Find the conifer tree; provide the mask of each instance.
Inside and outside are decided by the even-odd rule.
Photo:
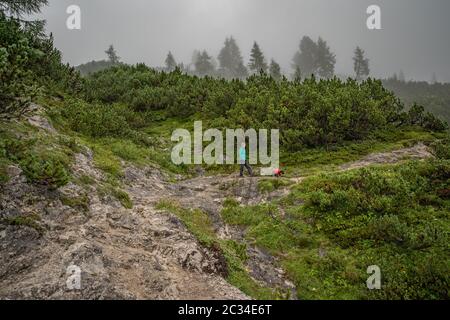
[[[268,68],[265,58],[257,42],[254,42],[254,44],[250,55],[249,70],[255,73],[263,72],[266,73]]]
[[[281,69],[279,64],[273,59],[271,59],[271,61],[269,69],[269,74],[276,80],[277,80],[281,79],[282,75],[281,74]]]
[[[298,67],[308,78],[312,74],[316,74],[316,63],[317,49],[317,45],[310,37],[306,36],[302,38],[299,46],[299,50],[295,53],[292,66],[296,73]]]
[[[166,58],[165,62],[166,70],[169,72],[171,72],[175,70],[177,66],[176,60],[175,59],[170,50]]]
[[[219,70],[222,76],[229,79],[234,78],[243,78],[247,77],[248,73],[247,69],[244,64],[242,56],[239,48],[234,38],[230,37],[231,38],[226,38],[224,45],[219,54],[218,58],[220,66]]]
[[[326,41],[319,37],[317,44],[316,68],[317,74],[320,78],[330,78],[334,75],[334,71],[336,60],[335,55],[331,52],[329,47],[326,42]]]
[[[368,76],[369,76],[370,71],[369,66],[369,61],[365,56],[364,50],[362,50],[359,46],[355,49],[353,58],[354,64],[354,70],[356,77],[357,80],[361,80]]]
[[[117,54],[116,50],[114,49],[113,45],[110,45],[108,49],[104,52],[107,54],[108,58],[108,59],[111,63],[115,64],[119,63],[120,59],[120,58]]]
[[[194,60],[195,70],[197,74],[197,75],[201,76],[212,75],[214,72],[214,66],[212,61],[212,57],[208,54],[206,50],[204,50],[200,53],[197,53],[197,55]]]
[[[320,36],[316,44],[310,37],[304,36],[300,43],[300,50],[295,53],[292,66],[296,71],[298,66],[303,73],[307,78],[311,75],[317,76],[323,78],[331,78],[334,74],[334,69],[336,61],[335,55],[330,50],[326,42]]]
[[[0,11],[6,14],[18,17],[22,17],[24,15],[28,15],[40,12],[41,7],[48,4],[48,0],[0,0]]]

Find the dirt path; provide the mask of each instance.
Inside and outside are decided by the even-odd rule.
[[[411,147],[399,149],[388,152],[376,153],[372,153],[366,156],[359,160],[352,162],[346,163],[340,166],[336,171],[338,172],[356,169],[370,166],[374,165],[385,164],[395,164],[407,159],[419,159],[417,160],[433,157],[433,156],[428,147],[420,142],[415,145]],[[307,177],[293,177],[289,179],[295,183],[299,183]]]
[[[201,177],[183,181],[170,185],[169,191],[166,191],[166,198],[177,203],[185,208],[197,208],[207,213],[213,224],[217,236],[222,239],[230,239],[246,243],[248,260],[247,268],[252,278],[258,283],[264,286],[281,289],[292,297],[296,297],[295,287],[285,276],[284,272],[280,267],[278,261],[261,248],[256,247],[247,242],[245,238],[245,231],[239,228],[227,225],[223,221],[220,213],[224,207],[222,205],[226,198],[233,198],[243,205],[253,205],[260,204],[287,194],[288,189],[282,189],[269,193],[260,193],[258,187],[258,181],[262,178],[254,177],[240,178],[234,175],[225,175],[221,176]],[[132,189],[130,193],[138,195],[140,199],[150,199],[147,205],[154,205],[155,201],[161,200],[156,197],[150,195],[148,191]]]
[[[226,282],[222,276],[224,265],[220,255],[201,246],[175,215],[155,209],[155,205],[163,199],[174,201],[187,208],[199,208],[209,215],[219,238],[245,241],[245,231],[224,224],[220,214],[223,202],[228,197],[232,197],[244,205],[252,205],[266,202],[289,193],[286,187],[268,194],[258,192],[258,177],[240,179],[235,175],[201,177],[170,183],[168,177],[156,169],[128,166],[124,173],[124,184],[134,203],[133,209],[124,209],[115,199],[99,197],[96,186],[90,186],[87,191],[72,183],[54,192],[49,192],[27,184],[23,175],[17,167],[10,167],[10,181],[0,193],[0,218],[12,218],[36,212],[42,219],[38,222],[47,230],[42,234],[32,228],[12,225],[0,225],[0,299],[20,298],[47,299],[115,299],[249,299],[246,295]],[[290,291],[295,298],[295,287],[287,279],[276,258],[259,248],[248,245],[248,269],[251,276],[261,284]],[[395,163],[407,157],[423,159],[431,156],[425,145],[419,144],[413,147],[385,153],[372,154],[358,161],[341,166],[340,170],[349,170],[379,163]],[[76,178],[87,174],[99,183],[105,177],[93,165],[91,152],[77,154],[73,170]],[[79,208],[72,208],[59,201],[62,196],[75,196],[86,195],[89,199],[89,214],[83,214]],[[82,273],[81,290],[69,290],[66,284],[68,265],[80,266]],[[300,182],[303,177],[296,177],[292,182]]]
[[[405,148],[396,150],[390,152],[378,153],[373,153],[368,155],[360,160],[342,165],[340,167],[341,170],[348,170],[360,168],[378,164],[388,164],[397,163],[403,160],[408,159],[424,159],[428,158],[433,157],[428,147],[422,143],[419,143],[409,148]]]
[[[228,198],[233,198],[243,205],[254,205],[263,203],[286,195],[289,191],[288,187],[281,188],[270,193],[261,193],[258,189],[258,182],[262,179],[270,179],[270,177],[253,177],[239,178],[237,174],[199,177],[182,181],[178,183],[163,185],[157,183],[162,180],[157,177],[155,182],[141,180],[138,184],[129,189],[130,194],[134,195],[134,201],[144,206],[153,206],[163,198],[173,201],[186,208],[197,208],[207,213],[213,222],[216,234],[221,238],[234,240],[247,243],[248,269],[254,280],[266,286],[277,288],[290,292],[291,297],[295,297],[295,287],[286,277],[277,260],[262,249],[253,246],[245,240],[245,230],[227,225],[223,222],[220,214],[224,200]],[[389,152],[371,154],[358,161],[342,165],[338,171],[345,171],[377,164],[397,163],[407,158],[424,159],[433,156],[424,144],[420,143],[412,147],[396,150]],[[295,183],[301,182],[305,177],[298,177],[289,179]],[[152,184],[158,191],[147,188]]]

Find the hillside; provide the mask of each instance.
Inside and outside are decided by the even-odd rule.
[[[385,274],[389,288],[386,298],[446,297],[445,283],[435,282],[435,289],[420,283],[422,291],[412,296],[397,288],[398,282],[406,284],[406,278],[398,277],[396,268],[390,269],[391,254],[417,250],[417,258],[409,253],[403,266],[414,279],[425,261],[431,278],[446,282],[445,261],[430,262],[442,256],[439,243],[446,244],[445,227],[448,222],[448,195],[443,193],[448,182],[448,166],[436,160],[421,162],[416,160],[434,158],[435,149],[415,143],[423,140],[429,145],[436,137],[420,131],[405,131],[403,138],[386,144],[381,148],[390,151],[367,154],[368,150],[352,157],[356,160],[343,163],[336,158],[335,163],[309,168],[309,176],[293,176],[279,179],[259,177],[240,179],[234,174],[207,173],[204,177],[188,178],[167,172],[151,162],[151,156],[146,164],[132,159],[124,144],[119,150],[112,142],[109,148],[86,144],[82,138],[61,133],[45,118],[46,109],[36,108],[27,120],[2,128],[3,141],[10,141],[2,148],[11,154],[15,138],[6,135],[21,132],[22,140],[31,152],[57,151],[69,158],[67,170],[70,180],[56,189],[42,186],[42,175],[32,183],[27,161],[8,164],[5,168],[8,178],[2,185],[2,256],[9,258],[1,268],[2,298],[128,298],[137,299],[248,298],[375,298],[364,287],[365,270],[361,265],[368,259],[389,269]],[[323,230],[317,224],[323,211],[332,214],[342,206],[348,210],[356,210],[352,203],[358,199],[365,210],[387,213],[375,225],[376,218],[361,234],[346,235],[345,229],[354,230],[356,221],[338,216]],[[80,292],[65,289],[66,267],[71,264],[80,265],[83,271],[83,288]],[[360,245],[356,241],[371,241],[365,245],[374,248],[365,255],[358,253]],[[346,189],[359,180],[361,194],[355,198],[357,189]],[[419,189],[417,183],[410,174],[416,171],[422,176]],[[415,191],[413,198],[405,198],[404,187]],[[342,192],[328,194],[330,183]],[[343,223],[340,233],[327,233]],[[372,189],[382,180],[385,189]],[[330,152],[321,151],[316,157],[327,156]],[[330,274],[321,270],[330,263]],[[304,268],[314,271],[315,275],[303,272]],[[50,177],[60,176],[48,173],[45,182]],[[398,201],[408,201],[406,208]],[[314,171],[331,172],[325,175]],[[236,290],[222,279],[241,290]],[[434,196],[428,190],[437,190]],[[184,287],[188,278],[190,287]],[[330,153],[340,154],[341,149]]]
[[[386,80],[383,80],[383,84],[387,89],[391,90],[409,107],[416,103],[423,106],[428,111],[449,123],[450,121],[450,84],[446,83],[438,83],[430,84],[426,82],[420,82],[410,81],[406,82],[393,79]]]
[[[449,299],[448,254],[450,219],[450,142],[446,124],[419,106],[408,109],[377,79],[362,81],[312,78],[301,81],[276,80],[265,74],[251,76],[245,80],[228,80],[186,75],[178,70],[170,73],[160,72],[143,65],[117,65],[82,78],[74,68],[61,63],[61,55],[53,46],[52,40],[0,14],[0,44],[0,75],[3,80],[0,85],[0,250],[0,299],[418,299]],[[239,165],[177,165],[171,160],[172,132],[179,127],[192,132],[196,120],[203,121],[203,128],[276,128],[280,130],[280,158],[285,175],[279,178],[258,176],[261,165],[254,165],[257,176],[238,178]],[[382,273],[382,290],[369,290],[366,285],[368,266],[378,265]],[[66,284],[73,266],[81,269],[81,287],[75,290]]]
[[[114,64],[109,61],[103,60],[97,61],[93,61],[83,64],[76,66],[76,70],[80,72],[80,74],[84,76],[100,71],[104,70],[114,65]]]

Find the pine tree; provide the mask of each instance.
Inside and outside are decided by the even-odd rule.
[[[14,16],[18,17],[22,17],[24,15],[29,15],[35,13],[39,13],[42,6],[47,5],[49,0],[0,0],[0,12]]]
[[[282,76],[281,73],[281,69],[279,64],[273,59],[271,59],[270,67],[269,68],[269,72],[273,79],[274,78],[276,80],[280,80]]]
[[[120,58],[117,54],[116,50],[114,49],[113,45],[109,45],[111,46],[105,51],[106,55],[107,53],[108,59],[111,63],[115,64],[119,63],[120,59]]]
[[[222,76],[229,79],[234,78],[243,78],[247,77],[248,73],[247,69],[244,64],[242,56],[239,48],[234,38],[230,37],[231,38],[226,38],[224,45],[219,54],[218,58],[220,66],[220,72]]]
[[[357,80],[361,80],[368,76],[370,72],[369,65],[369,60],[365,58],[364,54],[364,50],[362,50],[359,46],[355,49],[353,58],[354,64],[354,70],[356,77]]]
[[[311,75],[316,73],[316,65],[317,49],[317,45],[312,39],[307,36],[302,38],[299,47],[299,51],[296,52],[293,58],[293,62],[292,66],[295,71],[299,68],[305,75],[309,77]]]
[[[317,43],[316,69],[318,76],[324,78],[331,78],[334,74],[334,70],[336,61],[335,56],[330,50],[326,42],[320,36]]]
[[[250,56],[249,68],[253,73],[257,73],[262,72],[267,73],[267,71],[268,67],[263,54],[257,42],[254,42],[253,48],[252,48]]]
[[[212,75],[214,72],[214,66],[212,62],[212,57],[204,50],[203,52],[196,54],[198,55],[194,58],[194,62],[196,73],[200,76]]]
[[[169,72],[171,72],[175,70],[177,66],[177,64],[175,59],[170,50],[167,56],[165,61],[166,69]]]
[[[294,70],[300,69],[305,76],[309,76],[312,75],[324,78],[331,78],[334,74],[334,69],[336,61],[335,55],[330,50],[326,42],[320,36],[316,44],[310,37],[304,36],[300,43],[300,50],[295,53],[293,60],[293,65]]]

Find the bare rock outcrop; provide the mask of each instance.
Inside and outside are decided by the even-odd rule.
[[[92,187],[88,192],[76,184],[71,183],[55,191],[50,191],[28,184],[18,166],[9,169],[11,178],[0,192],[0,218],[3,222],[0,226],[0,299],[249,299],[246,295],[225,281],[226,268],[220,253],[204,248],[176,217],[168,213],[155,210],[152,204],[165,195],[167,183],[163,174],[156,170],[150,170],[144,173],[134,168],[127,169],[125,176],[131,188],[141,188],[151,192],[153,196],[146,199],[139,198],[147,193],[137,193],[133,196],[136,204],[133,209],[123,209],[117,201],[101,199]],[[103,176],[93,165],[89,156],[77,153],[73,168],[74,176],[88,175],[97,180]],[[87,194],[89,208],[88,213],[61,203],[61,198],[69,196],[74,198]],[[69,285],[74,270],[79,270],[80,288]]]

